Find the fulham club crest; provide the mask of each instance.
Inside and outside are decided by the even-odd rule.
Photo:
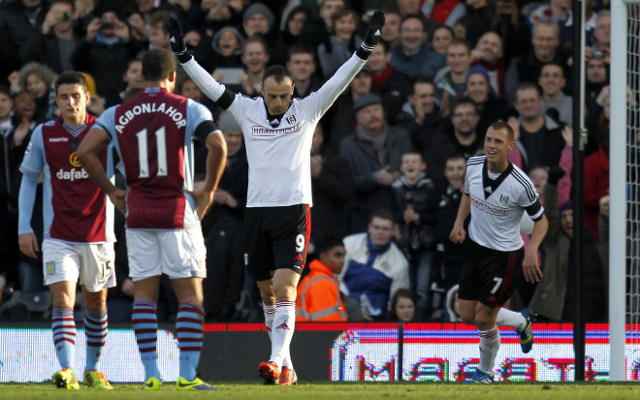
[[[505,194],[501,194],[499,201],[502,206],[505,206],[507,204],[509,197],[509,196]]]
[[[287,122],[289,122],[290,125],[294,125],[296,123],[296,119],[294,115],[292,115],[286,118]]]

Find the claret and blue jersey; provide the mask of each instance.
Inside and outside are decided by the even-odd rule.
[[[203,122],[212,120],[212,115],[206,107],[190,99],[169,93],[165,88],[146,88],[139,96],[123,104],[109,108],[98,118],[96,126],[107,132],[122,161],[122,170],[130,190],[127,196],[127,228],[152,230],[179,229],[199,226],[199,218],[195,210],[195,203],[192,197],[182,190],[194,190],[193,161],[193,139],[196,128]]]
[[[36,180],[43,174],[43,201],[44,237],[72,243],[101,243],[114,241],[113,224],[113,206],[106,196],[91,180],[77,158],[77,146],[93,126],[95,117],[87,115],[85,123],[78,127],[72,127],[63,122],[62,117],[47,122],[38,126],[33,133],[25,154],[20,170],[27,178],[25,185],[33,185],[33,190],[21,190],[19,234],[32,232],[30,226],[31,216],[35,195]],[[98,155],[108,177],[113,178],[114,169],[111,149],[107,148]]]

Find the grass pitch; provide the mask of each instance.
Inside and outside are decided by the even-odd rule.
[[[254,400],[268,399],[297,400],[325,399],[338,400],[412,399],[429,400],[453,399],[458,400],[528,400],[549,400],[600,399],[640,399],[640,383],[608,383],[604,382],[590,383],[498,383],[491,385],[467,385],[456,383],[304,383],[291,387],[266,386],[256,383],[217,383],[218,391],[196,392],[178,391],[172,383],[168,382],[158,391],[140,391],[141,384],[114,384],[114,391],[101,391],[83,387],[78,391],[57,389],[51,384],[40,383],[34,384],[0,384],[0,399],[28,400],[32,399],[59,400],[76,399],[99,400],[107,399],[130,400],[220,399],[231,400],[249,399]]]

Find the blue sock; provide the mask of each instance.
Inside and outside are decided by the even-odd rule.
[[[76,330],[74,318],[73,309],[66,307],[53,307],[52,312],[52,328],[54,345],[56,350],[56,354],[62,368],[73,368],[75,357],[75,348]]]
[[[108,331],[108,317],[106,307],[105,309],[98,311],[85,310],[84,325],[87,343],[85,371],[90,371],[97,370],[97,366],[103,351]]]
[[[203,329],[204,311],[202,307],[194,303],[183,303],[179,305],[176,327],[180,351],[180,376],[189,381],[196,379],[196,369],[198,365],[200,356],[203,336]]]
[[[141,357],[145,370],[145,380],[155,377],[161,379],[157,364],[157,352],[156,348],[158,324],[157,323],[156,308],[154,303],[149,301],[140,300],[133,303],[132,318],[132,322],[136,337]]]

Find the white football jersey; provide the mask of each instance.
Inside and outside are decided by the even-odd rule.
[[[465,181],[465,194],[470,196],[471,206],[471,219],[468,230],[469,237],[474,241],[484,247],[500,251],[508,252],[520,249],[524,244],[520,234],[520,223],[524,210],[535,221],[539,220],[545,212],[538,200],[539,196],[527,175],[516,166],[510,163],[507,169],[495,180],[489,178],[488,173],[486,156],[471,157],[467,163]]]
[[[243,134],[249,167],[249,181],[247,199],[247,207],[268,207],[304,204],[312,205],[310,162],[310,154],[313,134],[318,121],[348,85],[366,62],[354,54],[320,89],[303,99],[293,99],[289,108],[277,123],[273,124],[269,121],[266,107],[263,98],[251,98],[237,94],[228,109],[240,125]],[[183,65],[186,72],[207,96],[216,101],[224,94],[225,86],[219,83],[192,59]]]

